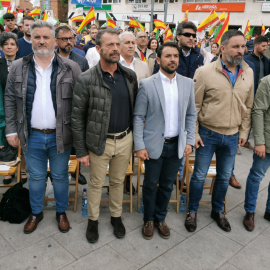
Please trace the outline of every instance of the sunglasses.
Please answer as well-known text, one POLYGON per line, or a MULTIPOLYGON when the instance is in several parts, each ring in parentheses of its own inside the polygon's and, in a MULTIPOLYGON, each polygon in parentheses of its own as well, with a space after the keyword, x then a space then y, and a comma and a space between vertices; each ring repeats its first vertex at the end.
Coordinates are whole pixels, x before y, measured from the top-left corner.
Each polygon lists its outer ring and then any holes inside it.
POLYGON ((186 33, 179 34, 189 38, 192 36, 194 38, 196 38, 196 34, 186 32, 186 33))

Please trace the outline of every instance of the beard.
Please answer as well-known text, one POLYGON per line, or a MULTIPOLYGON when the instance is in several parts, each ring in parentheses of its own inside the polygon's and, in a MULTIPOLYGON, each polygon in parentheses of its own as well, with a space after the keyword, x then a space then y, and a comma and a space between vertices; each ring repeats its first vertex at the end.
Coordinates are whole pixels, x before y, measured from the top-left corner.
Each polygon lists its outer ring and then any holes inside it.
POLYGON ((40 45, 35 48, 33 46, 33 50, 34 54, 38 56, 39 57, 44 58, 42 57, 47 57, 53 54, 54 52, 54 48, 50 48, 46 45, 40 45), (44 46, 47 48, 42 50, 38 48, 40 47, 44 47, 44 46))
POLYGON ((243 55, 242 54, 238 54, 237 56, 241 56, 241 58, 234 58, 228 54, 226 50, 225 49, 225 54, 226 58, 229 63, 234 65, 238 65, 242 64, 243 59, 243 55))
POLYGON ((66 53, 70 53, 73 49, 73 47, 71 46, 67 46, 63 48, 59 47, 60 50, 66 53))
POLYGON ((120 58, 120 53, 116 51, 112 53, 109 54, 109 56, 105 55, 103 50, 101 48, 101 50, 100 54, 105 61, 109 63, 115 63, 119 62, 120 58), (117 59, 115 59, 109 58, 114 55, 116 54, 118 55, 117 59))
POLYGON ((176 62, 172 62, 169 64, 175 64, 175 66, 176 67, 172 68, 168 66, 163 65, 162 61, 160 61, 160 66, 162 69, 163 70, 167 73, 170 74, 172 74, 177 70, 178 66, 176 62))
POLYGON ((23 34, 29 38, 31 38, 31 34, 27 32, 26 32, 23 34))

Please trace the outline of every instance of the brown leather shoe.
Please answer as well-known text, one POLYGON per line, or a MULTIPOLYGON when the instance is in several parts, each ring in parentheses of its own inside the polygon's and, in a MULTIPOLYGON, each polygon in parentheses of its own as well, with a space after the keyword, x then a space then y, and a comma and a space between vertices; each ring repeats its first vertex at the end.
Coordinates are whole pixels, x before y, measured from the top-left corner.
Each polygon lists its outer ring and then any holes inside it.
POLYGON ((144 226, 142 228, 142 234, 144 239, 148 240, 152 239, 154 231, 154 228, 153 221, 146 221, 145 223, 144 221, 144 226))
POLYGON ((254 217, 254 213, 248 212, 247 211, 243 221, 243 224, 246 230, 251 232, 252 231, 253 231, 255 226, 254 217))
POLYGON ((37 217, 33 215, 30 216, 27 222, 24 227, 24 232, 25 234, 29 234, 33 232, 37 227, 38 223, 43 219, 43 212, 41 212, 38 217, 37 217))
POLYGON ((237 151, 237 155, 241 155, 240 147, 238 145, 237 151))
POLYGON ((248 142, 246 142, 242 147, 252 150, 254 150, 254 147, 248 142))
POLYGON ((156 221, 155 220, 154 225, 158 230, 158 232, 161 238, 165 239, 169 239, 170 237, 170 230, 167 225, 165 221, 161 222, 156 221))
POLYGON ((189 212, 187 215, 185 222, 185 228, 188 230, 186 231, 193 232, 196 230, 197 226, 196 217, 197 217, 197 213, 189 212))
POLYGON ((231 175, 229 183, 231 187, 232 185, 233 188, 240 189, 242 188, 242 186, 236 179, 234 175, 231 175))
POLYGON ((65 213, 64 214, 57 216, 56 215, 56 219, 58 223, 58 227, 60 231, 60 232, 65 233, 69 231, 70 227, 70 226, 69 222, 65 213))
POLYGON ((211 217, 216 221, 218 226, 223 230, 227 232, 230 232, 231 231, 231 227, 229 222, 225 216, 224 212, 213 212, 212 210, 211 215, 211 217))

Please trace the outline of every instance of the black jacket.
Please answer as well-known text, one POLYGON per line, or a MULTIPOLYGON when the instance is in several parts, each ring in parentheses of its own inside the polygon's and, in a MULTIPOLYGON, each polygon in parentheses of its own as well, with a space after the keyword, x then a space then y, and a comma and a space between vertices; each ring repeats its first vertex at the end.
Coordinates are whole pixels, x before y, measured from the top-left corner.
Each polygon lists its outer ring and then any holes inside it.
POLYGON ((82 56, 77 53, 72 51, 70 54, 69 59, 72 60, 77 63, 80 67, 82 72, 84 72, 88 70, 89 68, 88 62, 85 57, 82 56))
MULTIPOLYGON (((244 57, 244 61, 245 60, 251 61, 255 65, 254 82, 254 91, 255 93, 258 87, 259 82, 260 66, 260 60, 252 51, 252 53, 244 57)), ((268 75, 269 75, 270 71, 270 64, 269 59, 265 56, 263 54, 262 59, 262 60, 264 64, 264 77, 268 75)))
MULTIPOLYGON (((81 74, 79 76, 75 85, 72 103, 71 125, 77 157, 83 157, 89 155, 88 150, 99 156, 103 154, 105 149, 107 134, 109 126, 111 107, 111 91, 107 84, 103 80, 102 71, 99 62, 96 66, 81 74)), ((130 114, 130 122, 132 125, 133 119, 133 113, 138 87, 137 78, 135 72, 128 68, 123 67, 120 63, 119 65, 120 72, 124 75, 129 93, 131 113, 130 114)))

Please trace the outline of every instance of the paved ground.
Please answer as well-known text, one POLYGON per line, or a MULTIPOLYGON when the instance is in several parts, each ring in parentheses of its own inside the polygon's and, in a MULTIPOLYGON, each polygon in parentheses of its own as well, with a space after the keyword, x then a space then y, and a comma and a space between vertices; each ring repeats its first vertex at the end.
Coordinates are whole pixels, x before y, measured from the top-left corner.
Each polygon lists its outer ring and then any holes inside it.
MULTIPOLYGON (((102 205, 99 226, 100 237, 99 242, 93 245, 88 243, 85 237, 85 233, 87 225, 87 218, 83 217, 80 210, 81 202, 81 197, 78 198, 78 213, 73 213, 73 204, 70 205, 67 212, 72 228, 68 233, 62 234, 58 230, 53 207, 44 207, 44 218, 34 233, 26 236, 23 232, 23 224, 15 225, 0 221, 0 270, 45 269, 52 270, 61 269, 65 270, 76 269, 122 269, 126 270, 133 269, 212 269, 233 270, 237 269, 252 270, 269 269, 270 261, 269 251, 270 247, 270 222, 263 219, 270 173, 268 173, 261 184, 256 215, 256 229, 250 233, 245 230, 242 224, 244 213, 243 205, 246 179, 252 162, 252 151, 241 148, 242 155, 237 156, 235 170, 236 177, 243 186, 242 190, 236 190, 230 187, 228 191, 228 218, 232 227, 232 231, 228 233, 222 231, 211 218, 209 206, 201 206, 198 215, 198 228, 195 233, 188 233, 184 227, 185 213, 176 214, 174 205, 169 205, 169 212, 166 220, 171 229, 171 238, 167 240, 161 239, 156 231, 152 240, 148 241, 143 239, 141 235, 142 215, 136 212, 136 206, 137 196, 134 197, 134 213, 130 215, 128 205, 124 205, 123 212, 123 217, 127 232, 126 238, 119 240, 114 237, 110 223, 110 216, 107 205, 102 205)), ((107 198, 105 189, 102 197, 107 198)), ((88 176, 88 171, 84 169, 84 174, 88 176)), ((136 175, 132 181, 136 183, 136 175)), ((80 197, 82 190, 82 186, 80 186, 80 197)), ((5 189, 1 189, 2 194, 5 189)))

